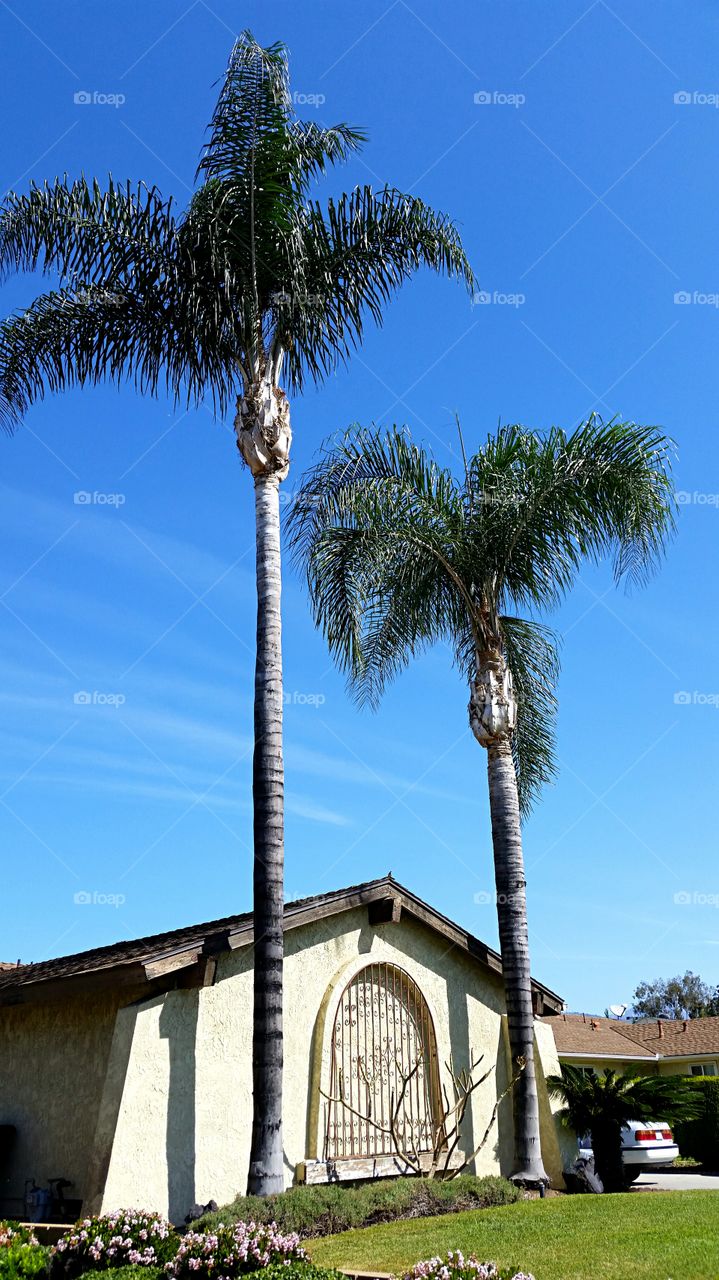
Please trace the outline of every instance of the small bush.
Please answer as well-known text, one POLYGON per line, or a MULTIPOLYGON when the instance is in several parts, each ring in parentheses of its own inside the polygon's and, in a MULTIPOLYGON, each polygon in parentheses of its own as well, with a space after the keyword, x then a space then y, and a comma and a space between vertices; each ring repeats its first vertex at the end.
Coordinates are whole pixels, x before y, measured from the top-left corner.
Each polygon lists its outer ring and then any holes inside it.
POLYGON ((194 1225, 201 1230, 213 1230, 221 1223, 227 1224, 241 1220, 260 1222, 276 1221, 279 1230, 299 1233, 303 1237, 316 1237, 384 1222, 501 1205, 516 1201, 521 1193, 512 1184, 501 1178, 463 1175, 450 1181, 413 1178, 384 1179, 353 1186, 337 1184, 293 1187, 286 1191, 266 1198, 242 1197, 218 1211, 205 1215, 194 1225))
POLYGON ((301 1247, 298 1234, 281 1235, 275 1223, 263 1224, 237 1222, 229 1226, 220 1225, 214 1232, 189 1231, 182 1237, 175 1257, 166 1267, 167 1275, 174 1280, 231 1280, 247 1273, 281 1264, 307 1261, 307 1255, 301 1247))
MULTIPOLYGON (((165 1274, 164 1267, 135 1265, 130 1264, 113 1268, 111 1280, 162 1280, 165 1274)), ((85 1272, 81 1280, 97 1280, 96 1272, 85 1272)))
POLYGON ((49 1252, 45 1247, 41 1246, 32 1232, 13 1223, 0 1222, 0 1280, 33 1280, 37 1277, 45 1277, 47 1270, 49 1252))
POLYGON ((692 1082, 702 1100, 702 1108, 700 1116, 696 1119, 675 1124, 674 1131, 682 1156, 691 1157, 710 1169, 719 1169, 719 1078, 709 1076, 693 1078, 692 1082))
POLYGON ((131 1210, 121 1210, 109 1215, 81 1220, 51 1250, 51 1280, 73 1280, 87 1272, 124 1268, 128 1264, 145 1268, 161 1267, 174 1256, 178 1246, 178 1239, 168 1222, 158 1214, 131 1210))
POLYGON ((347 1280, 346 1276, 341 1272, 315 1265, 310 1260, 286 1263, 269 1267, 263 1274, 261 1280, 347 1280))
POLYGON ((403 1280, 533 1280, 531 1274, 521 1271, 516 1271, 514 1267, 504 1268, 500 1271, 493 1262, 480 1263, 474 1255, 465 1258, 460 1251, 449 1250, 446 1259, 437 1257, 419 1262, 409 1271, 404 1274, 403 1280))

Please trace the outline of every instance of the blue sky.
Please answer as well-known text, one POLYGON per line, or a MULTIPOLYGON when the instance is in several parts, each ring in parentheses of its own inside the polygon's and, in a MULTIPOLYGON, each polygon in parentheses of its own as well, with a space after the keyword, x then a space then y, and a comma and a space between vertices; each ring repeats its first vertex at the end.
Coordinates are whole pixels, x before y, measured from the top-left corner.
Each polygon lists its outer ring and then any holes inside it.
MULTIPOLYGON (((719 15, 711 3, 552 3, 404 0, 314 4, 104 0, 103 4, 0 1, 2 190, 66 172, 141 178, 184 203, 234 32, 248 25, 262 42, 287 41, 299 114, 328 123, 345 120, 368 129, 365 153, 322 186, 327 193, 369 181, 415 192, 456 219, 489 302, 471 304, 458 286, 423 275, 408 285, 347 368, 293 402, 293 465, 285 502, 325 436, 353 422, 405 423, 447 465, 456 465, 455 411, 470 447, 502 421, 573 426, 592 410, 660 425, 678 441, 679 531, 663 569, 647 590, 628 596, 614 589, 608 567, 587 572, 552 623, 564 634, 559 729, 560 775, 525 828, 533 970, 578 1010, 628 1001, 639 980, 691 969, 719 983, 719 890, 715 816, 719 718, 717 547, 719 528, 716 361, 719 327, 716 231, 719 74, 719 15)), ((249 908, 251 886, 251 700, 254 623, 252 484, 240 465, 228 422, 105 388, 47 399, 1 449, 0 823, 4 907, 0 959, 37 960, 249 908)), ((466 727, 467 693, 443 649, 428 654, 392 688, 376 716, 355 710, 311 625, 301 585, 286 567, 285 626, 288 897, 320 892, 393 871, 396 877, 479 936, 496 946, 485 758, 466 727)), ((3 314, 31 298, 39 282, 26 278, 2 286, 3 314)))

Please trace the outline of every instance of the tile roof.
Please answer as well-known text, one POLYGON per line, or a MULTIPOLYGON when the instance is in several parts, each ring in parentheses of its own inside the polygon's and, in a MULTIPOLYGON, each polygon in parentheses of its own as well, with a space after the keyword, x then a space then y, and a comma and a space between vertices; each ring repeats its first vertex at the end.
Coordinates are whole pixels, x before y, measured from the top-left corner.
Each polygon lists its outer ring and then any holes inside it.
POLYGON ((645 1020, 633 1022, 581 1014, 564 1013, 542 1019, 551 1024, 559 1056, 573 1054, 585 1056, 644 1058, 678 1058, 696 1055, 719 1055, 719 1016, 688 1020, 661 1020, 661 1035, 658 1020, 645 1020))
MULTIPOLYGON (((142 983, 178 968, 187 952, 191 961, 228 949, 252 943, 252 912, 245 912, 234 916, 41 962, 0 967, 0 1004, 43 997, 51 987, 64 993, 66 981, 83 978, 99 989, 132 980, 142 983)), ((479 963, 501 974, 501 957, 485 944, 414 895, 390 875, 347 888, 309 897, 285 904, 285 930, 363 905, 399 899, 403 913, 436 931, 479 963)), ((563 1008, 561 997, 533 979, 533 989, 542 1010, 563 1008)))

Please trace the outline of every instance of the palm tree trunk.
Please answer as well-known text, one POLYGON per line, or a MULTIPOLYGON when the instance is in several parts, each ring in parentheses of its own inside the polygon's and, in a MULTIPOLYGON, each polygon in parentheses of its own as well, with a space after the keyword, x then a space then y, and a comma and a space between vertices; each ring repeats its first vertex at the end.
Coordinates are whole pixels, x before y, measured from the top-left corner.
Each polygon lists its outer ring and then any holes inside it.
POLYGON ((542 1161, 534 1052, 534 1030, 526 905, 525 880, 517 783, 509 735, 495 737, 488 747, 488 776, 497 899, 497 909, 512 1068, 523 1058, 525 1065, 513 1090, 514 1140, 515 1167, 511 1176, 513 1181, 526 1183, 549 1182, 542 1161))
POLYGON ((283 946, 284 773, 282 738, 283 700, 281 636, 281 566, 278 474, 263 472, 255 476, 257 611, 257 636, 255 677, 253 787, 254 819, 254 864, 253 887, 254 941, 253 1120, 248 1185, 249 1194, 267 1195, 284 1189, 282 1124, 283 1030, 282 1026, 283 946))
POLYGON ((596 1172, 601 1179, 605 1192, 616 1192, 624 1190, 626 1185, 622 1155, 621 1125, 610 1121, 593 1125, 591 1137, 596 1172))

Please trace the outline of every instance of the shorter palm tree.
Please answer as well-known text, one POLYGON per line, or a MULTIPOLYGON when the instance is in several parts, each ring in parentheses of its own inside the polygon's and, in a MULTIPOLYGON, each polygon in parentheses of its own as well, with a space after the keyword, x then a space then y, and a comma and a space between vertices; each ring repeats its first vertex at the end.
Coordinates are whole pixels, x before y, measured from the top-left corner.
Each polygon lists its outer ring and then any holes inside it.
POLYGON ((634 1071, 619 1073, 609 1068, 600 1073, 564 1064, 560 1075, 548 1076, 547 1081, 550 1096, 561 1100, 565 1105, 558 1114, 561 1121, 579 1136, 590 1135, 596 1170, 606 1191, 622 1191, 627 1183, 622 1157, 622 1127, 632 1120, 661 1121, 671 1124, 695 1118, 698 1113, 698 1098, 689 1076, 643 1076, 634 1071))
POLYGON ((667 441, 656 429, 593 418, 570 434, 556 428, 543 435, 510 425, 487 439, 466 465, 462 480, 440 467, 402 431, 350 433, 330 450, 306 478, 290 516, 291 538, 307 575, 314 617, 358 698, 376 704, 387 683, 428 645, 446 641, 469 688, 469 724, 487 757, 499 933, 512 1061, 523 1068, 513 1096, 516 1182, 548 1182, 542 1162, 534 1055, 534 1023, 520 818, 554 770, 553 737, 557 659, 551 634, 536 620, 536 612, 555 605, 571 587, 582 563, 614 553, 616 577, 643 578, 661 551, 672 524, 672 490, 667 468, 667 441))

